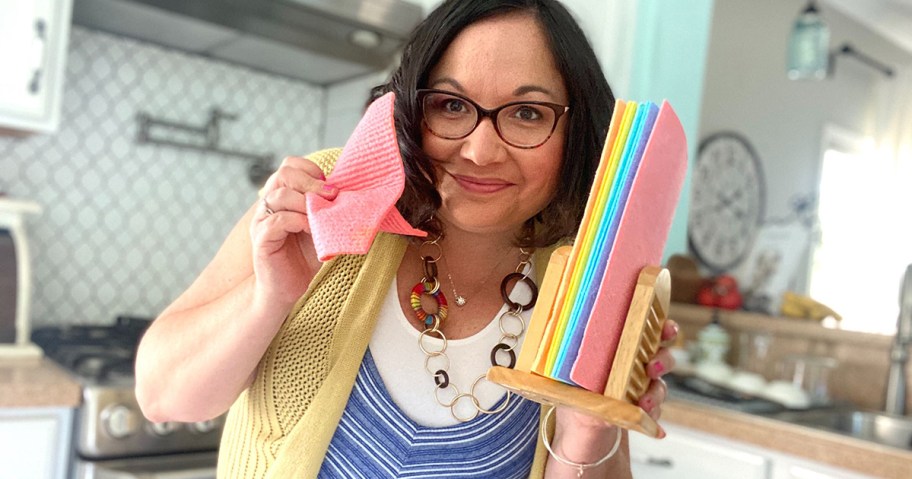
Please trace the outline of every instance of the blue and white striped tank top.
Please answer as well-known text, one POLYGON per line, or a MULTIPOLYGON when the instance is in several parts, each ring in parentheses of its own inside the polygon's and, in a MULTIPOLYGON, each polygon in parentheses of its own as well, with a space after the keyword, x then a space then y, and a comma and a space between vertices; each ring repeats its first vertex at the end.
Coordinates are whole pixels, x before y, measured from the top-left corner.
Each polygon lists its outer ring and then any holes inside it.
MULTIPOLYGON (((498 414, 480 415, 471 421, 445 427, 428 427, 417 424, 403 413, 390 397, 369 351, 364 358, 348 403, 330 445, 318 477, 322 479, 349 478, 528 478, 535 451, 540 408, 537 403, 513 395, 505 411, 498 414)), ((500 407, 503 398, 494 407, 500 407)))

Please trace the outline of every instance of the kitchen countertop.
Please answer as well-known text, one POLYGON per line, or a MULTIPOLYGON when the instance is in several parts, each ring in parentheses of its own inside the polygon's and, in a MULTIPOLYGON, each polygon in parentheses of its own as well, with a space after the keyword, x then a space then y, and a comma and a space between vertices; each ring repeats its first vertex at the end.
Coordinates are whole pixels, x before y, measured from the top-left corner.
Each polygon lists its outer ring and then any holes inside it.
POLYGON ((0 408, 55 407, 72 408, 78 406, 81 400, 81 386, 62 369, 50 360, 43 358, 0 358, 0 408))
POLYGON ((677 399, 669 399, 662 407, 662 421, 784 453, 829 465, 849 469, 864 474, 886 478, 907 479, 912 468, 912 451, 906 451, 874 443, 761 416, 728 410, 677 399))

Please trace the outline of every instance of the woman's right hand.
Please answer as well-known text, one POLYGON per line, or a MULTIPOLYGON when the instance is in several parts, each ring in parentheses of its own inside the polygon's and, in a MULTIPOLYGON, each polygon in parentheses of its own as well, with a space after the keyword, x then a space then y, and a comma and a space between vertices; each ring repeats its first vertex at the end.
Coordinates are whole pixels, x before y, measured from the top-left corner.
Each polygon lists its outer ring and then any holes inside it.
POLYGON ((312 193, 332 201, 338 193, 337 188, 326 183, 324 175, 318 165, 303 157, 287 157, 267 181, 262 191, 262 197, 250 225, 250 232, 254 272, 256 276, 256 293, 260 299, 276 304, 292 305, 302 296, 319 267, 307 215, 305 193, 312 193))

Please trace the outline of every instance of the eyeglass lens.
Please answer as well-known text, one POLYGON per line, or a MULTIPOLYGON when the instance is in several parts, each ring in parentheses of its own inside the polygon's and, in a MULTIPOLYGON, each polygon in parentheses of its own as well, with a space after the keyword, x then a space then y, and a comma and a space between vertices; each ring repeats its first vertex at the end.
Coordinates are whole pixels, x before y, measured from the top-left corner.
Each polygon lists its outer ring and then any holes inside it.
MULTIPOLYGON (((553 109, 547 106, 533 103, 512 103, 494 110, 496 130, 502 139, 509 144, 519 147, 535 147, 547 141, 554 129, 558 115, 553 109)), ((423 110, 427 126, 435 135, 449 139, 457 139, 465 137, 473 131, 479 122, 479 112, 475 105, 466 99, 453 95, 437 92, 430 92, 423 99, 423 110)))

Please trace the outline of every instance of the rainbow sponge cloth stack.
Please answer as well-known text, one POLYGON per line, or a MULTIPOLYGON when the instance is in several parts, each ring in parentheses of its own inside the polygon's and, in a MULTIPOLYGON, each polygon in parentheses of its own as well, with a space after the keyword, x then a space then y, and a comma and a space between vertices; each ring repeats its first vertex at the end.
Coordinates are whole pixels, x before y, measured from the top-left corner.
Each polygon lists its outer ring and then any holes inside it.
POLYGON ((652 265, 659 264, 686 172, 687 148, 683 129, 670 104, 637 103, 617 100, 607 138, 574 246, 558 248, 552 256, 515 370, 495 367, 487 374, 490 379, 537 401, 576 406, 624 427, 655 435, 655 423, 634 404, 649 382, 645 374, 645 362, 658 347, 661 325, 666 313, 670 281, 668 272, 652 265), (609 378, 624 378, 621 386, 613 391, 609 378), (634 315, 641 319, 635 327, 630 324, 634 315))

